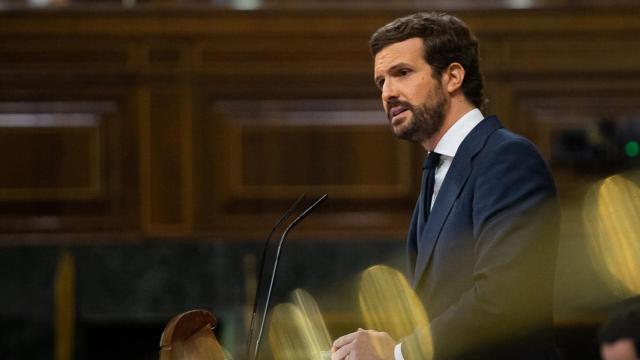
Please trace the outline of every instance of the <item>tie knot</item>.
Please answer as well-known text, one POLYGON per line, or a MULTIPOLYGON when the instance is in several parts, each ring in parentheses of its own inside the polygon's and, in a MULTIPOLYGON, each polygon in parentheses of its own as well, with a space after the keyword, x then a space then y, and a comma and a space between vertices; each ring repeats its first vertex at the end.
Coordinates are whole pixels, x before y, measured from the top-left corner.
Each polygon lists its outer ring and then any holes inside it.
POLYGON ((434 169, 438 166, 441 154, 431 151, 426 157, 423 165, 423 169, 434 169))

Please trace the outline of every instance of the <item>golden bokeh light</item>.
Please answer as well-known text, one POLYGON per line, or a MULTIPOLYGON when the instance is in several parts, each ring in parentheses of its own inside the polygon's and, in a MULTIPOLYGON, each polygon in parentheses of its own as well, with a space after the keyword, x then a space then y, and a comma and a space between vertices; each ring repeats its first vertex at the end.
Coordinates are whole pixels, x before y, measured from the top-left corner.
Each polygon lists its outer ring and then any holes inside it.
POLYGON ((330 336, 318 306, 312 296, 303 290, 297 288, 292 295, 294 303, 285 303, 275 306, 272 312, 269 329, 269 343, 275 360, 297 360, 301 359, 318 360, 323 360, 323 355, 330 351, 331 343, 330 336))
POLYGON ((301 311, 307 322, 309 329, 309 335, 312 340, 314 349, 321 351, 329 351, 332 343, 327 327, 317 304, 313 297, 307 292, 301 289, 297 289, 293 291, 292 296, 294 303, 301 311))
POLYGON ((583 217, 590 241, 589 246, 594 264, 599 273, 620 297, 626 297, 640 294, 640 190, 636 184, 627 177, 620 175, 614 175, 594 185, 587 194, 583 210, 583 217))
POLYGON ((398 340, 413 333, 415 329, 420 328, 429 335, 424 336, 419 348, 412 349, 403 345, 403 353, 410 354, 409 358, 431 358, 433 350, 431 339, 428 329, 428 317, 423 305, 407 281, 403 274, 396 270, 386 266, 376 265, 366 270, 363 274, 360 282, 359 295, 359 302, 365 323, 368 328, 389 333, 394 339, 398 340))

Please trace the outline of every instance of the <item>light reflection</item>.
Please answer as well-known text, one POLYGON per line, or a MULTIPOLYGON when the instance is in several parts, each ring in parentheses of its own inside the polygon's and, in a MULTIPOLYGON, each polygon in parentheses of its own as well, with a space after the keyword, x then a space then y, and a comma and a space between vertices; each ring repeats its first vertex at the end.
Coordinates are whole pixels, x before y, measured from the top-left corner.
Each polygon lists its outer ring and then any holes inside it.
MULTIPOLYGON (((358 298, 365 325, 369 329, 386 332, 399 341, 403 338, 412 334, 416 329, 420 329, 422 341, 403 344, 403 352, 410 358, 431 359, 433 354, 432 342, 429 330, 427 314, 421 302, 403 275, 398 271, 387 266, 377 265, 364 271, 360 280, 358 298)), ((298 288, 292 295, 293 303, 282 303, 273 308, 269 326, 269 343, 275 360, 293 360, 303 359, 322 360, 330 357, 331 338, 317 304, 310 294, 298 288)))
POLYGON ((614 175, 594 185, 587 194, 583 211, 583 218, 590 237, 590 251, 595 267, 617 294, 624 297, 640 294, 640 190, 636 184, 627 177, 620 175, 614 175))
POLYGON ((315 300, 308 293, 301 289, 295 289, 292 295, 294 303, 285 303, 275 306, 272 312, 269 330, 269 342, 275 360, 297 360, 302 359, 323 360, 323 354, 330 352, 331 342, 328 330, 315 300))
POLYGON ((293 291, 292 296, 294 303, 302 312, 306 320, 309 327, 309 335, 312 339, 314 349, 321 351, 329 351, 332 343, 328 330, 318 306, 313 297, 305 291, 301 289, 297 289, 293 291))
POLYGON ((403 275, 398 271, 387 266, 377 265, 366 270, 362 276, 359 291, 359 301, 364 320, 367 328, 387 332, 397 341, 411 334, 418 328, 427 333, 423 339, 429 339, 418 343, 419 348, 412 348, 403 345, 403 353, 408 352, 410 358, 431 358, 433 352, 431 336, 428 330, 428 316, 421 302, 403 275))

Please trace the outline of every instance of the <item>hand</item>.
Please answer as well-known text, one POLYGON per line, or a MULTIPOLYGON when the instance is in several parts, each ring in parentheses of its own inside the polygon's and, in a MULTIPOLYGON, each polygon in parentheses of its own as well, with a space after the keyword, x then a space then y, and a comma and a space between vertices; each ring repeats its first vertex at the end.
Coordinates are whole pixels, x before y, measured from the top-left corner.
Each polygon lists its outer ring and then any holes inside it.
POLYGON ((358 331, 346 335, 339 338, 333 343, 331 360, 394 360, 394 349, 397 343, 390 335, 384 332, 380 332, 373 330, 368 330, 358 329, 358 331))

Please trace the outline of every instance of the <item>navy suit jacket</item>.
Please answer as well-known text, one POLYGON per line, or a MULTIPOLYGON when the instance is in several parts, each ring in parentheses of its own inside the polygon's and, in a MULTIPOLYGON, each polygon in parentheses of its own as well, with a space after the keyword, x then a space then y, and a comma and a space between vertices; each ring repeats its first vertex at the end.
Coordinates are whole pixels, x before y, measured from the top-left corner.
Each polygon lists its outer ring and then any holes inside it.
POLYGON ((473 129, 460 145, 442 184, 422 233, 418 234, 418 222, 423 220, 417 203, 408 235, 409 274, 416 292, 423 302, 430 320, 430 327, 416 329, 412 335, 402 340, 403 348, 415 341, 426 342, 426 336, 432 336, 436 359, 555 359, 555 349, 548 329, 552 328, 552 310, 559 216, 554 182, 546 164, 533 144, 524 138, 504 129, 497 117, 487 117, 473 129))

